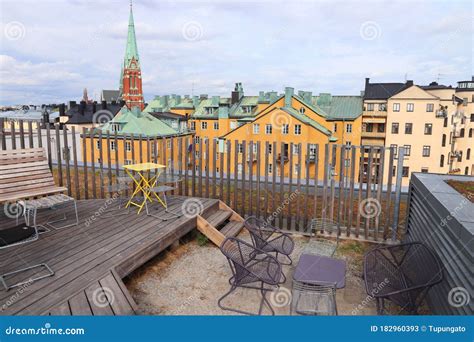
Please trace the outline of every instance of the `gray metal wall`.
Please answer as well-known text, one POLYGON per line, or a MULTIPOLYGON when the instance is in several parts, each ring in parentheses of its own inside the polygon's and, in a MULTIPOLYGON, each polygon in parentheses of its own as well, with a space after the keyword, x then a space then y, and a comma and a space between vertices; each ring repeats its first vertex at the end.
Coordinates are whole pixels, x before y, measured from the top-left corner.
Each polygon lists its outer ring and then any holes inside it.
POLYGON ((451 187, 444 181, 451 179, 466 181, 474 181, 474 177, 415 173, 411 177, 409 199, 409 208, 406 227, 407 231, 406 240, 411 241, 420 241, 430 246, 439 256, 444 266, 444 281, 430 290, 427 300, 432 312, 436 314, 459 315, 474 315, 474 300, 473 296, 474 270, 473 258, 474 254, 474 204, 451 187))

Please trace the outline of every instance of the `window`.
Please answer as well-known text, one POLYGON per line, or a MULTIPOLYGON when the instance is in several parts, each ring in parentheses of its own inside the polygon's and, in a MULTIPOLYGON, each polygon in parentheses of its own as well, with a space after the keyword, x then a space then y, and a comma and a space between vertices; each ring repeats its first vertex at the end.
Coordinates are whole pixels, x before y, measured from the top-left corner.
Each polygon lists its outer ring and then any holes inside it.
POLYGON ((433 112, 434 110, 434 104, 432 103, 428 103, 426 106, 426 111, 429 112, 433 112))
POLYGON ((191 121, 190 124, 190 129, 194 131, 195 131, 196 127, 196 123, 195 121, 191 121))
POLYGON ((270 124, 266 124, 265 129, 266 134, 270 135, 271 133, 272 135, 272 125, 270 124))
POLYGON ((303 107, 302 106, 299 110, 300 113, 303 114, 305 113, 305 108, 303 107))
POLYGON ((378 110, 381 111, 386 111, 386 105, 382 103, 378 105, 378 110))
POLYGON ((443 127, 447 127, 448 123, 448 118, 446 117, 444 118, 443 127))
POLYGON ((337 123, 334 123, 333 132, 336 133, 337 131, 337 123))
POLYGON ((470 122, 474 122, 474 114, 471 114, 470 117, 470 122))
POLYGON ((241 143, 239 143, 238 146, 238 153, 242 154, 244 150, 243 148, 243 144, 241 143))
POLYGON ((350 149, 352 145, 351 141, 346 141, 346 145, 345 143, 346 147, 346 149, 350 149))
POLYGON ((414 110, 414 104, 412 103, 407 103, 407 112, 413 112, 414 110))
POLYGON ((310 144, 309 148, 310 154, 310 158, 315 159, 316 156, 317 146, 316 144, 310 144))
POLYGON ((466 129, 462 128, 460 130, 460 136, 461 138, 465 136, 465 130, 466 129))
POLYGON ((272 147, 273 147, 271 143, 269 145, 268 143, 267 153, 270 154, 272 153, 272 147))
POLYGON ((294 167, 294 174, 297 175, 299 174, 299 164, 295 164, 294 167))
POLYGON ((289 132, 289 124, 283 124, 282 127, 282 134, 288 134, 289 132))
POLYGON ((428 173, 428 168, 424 167, 422 167, 421 170, 422 173, 428 173))
POLYGON ((368 132, 373 132, 373 124, 371 123, 369 123, 365 125, 365 131, 368 132))
POLYGON ((194 140, 196 144, 200 143, 201 140, 199 136, 195 136, 194 140))
POLYGON ((369 103, 368 105, 367 103, 367 111, 374 111, 374 105, 373 103, 369 103))
POLYGON ((132 160, 128 159, 125 160, 125 165, 131 165, 132 164, 132 160))
POLYGON ((260 129, 260 125, 258 124, 253 124, 253 133, 255 134, 259 134, 260 129))
POLYGON ((111 150, 115 150, 116 147, 115 142, 116 141, 110 141, 110 148, 111 150))
POLYGON ((377 127, 377 132, 381 133, 385 132, 385 124, 383 123, 379 123, 377 127))
POLYGON ((431 123, 427 123, 425 124, 424 133, 426 135, 431 135, 432 133, 432 125, 431 123))
POLYGON ((294 129, 294 134, 297 135, 301 135, 301 125, 299 124, 295 124, 294 129))
POLYGON ((467 166, 466 165, 464 174, 467 175, 469 174, 469 167, 467 166))
POLYGON ((411 145, 404 145, 405 152, 405 156, 410 156, 411 154, 411 145))
POLYGON ((394 150, 394 156, 396 156, 398 151, 398 145, 396 144, 391 144, 390 147, 391 148, 394 150))
POLYGON ((235 121, 231 121, 230 124, 230 129, 235 129, 237 126, 237 122, 235 121))
POLYGON ((131 150, 131 142, 125 142, 125 145, 126 151, 130 152, 131 150))
POLYGON ((352 133, 352 124, 348 124, 350 123, 346 124, 346 133, 352 133))
POLYGON ((399 112, 400 110, 400 103, 393 103, 393 111, 395 112, 399 112))
POLYGON ((219 122, 214 122, 213 126, 214 128, 214 130, 219 130, 219 122))
POLYGON ((440 158, 440 167, 444 167, 444 155, 441 155, 440 158))
POLYGON ((470 127, 468 135, 469 137, 473 137, 473 129, 471 128, 470 127))
POLYGON ((470 160, 471 149, 469 147, 466 152, 466 160, 470 160))
POLYGON ((201 122, 201 128, 202 130, 206 130, 207 128, 207 122, 203 121, 205 122, 201 122))
POLYGON ((242 164, 240 163, 236 166, 238 166, 238 173, 241 174, 243 169, 242 166, 242 164))
POLYGON ((392 128, 391 133, 394 134, 398 134, 399 132, 399 123, 392 123, 392 128))
POLYGON ((272 174, 273 169, 273 165, 270 163, 269 162, 267 172, 270 174, 272 174))
POLYGON ((98 140, 96 142, 96 149, 99 149, 100 151, 101 146, 101 142, 102 141, 98 140))
POLYGON ((426 145, 423 146, 422 155, 424 157, 429 157, 430 155, 430 146, 426 145))
POLYGON ((111 124, 111 131, 114 132, 118 132, 120 129, 120 125, 116 123, 112 123, 114 124, 111 124))
POLYGON ((408 166, 404 166, 402 170, 402 177, 408 177, 409 175, 409 168, 408 166))
POLYGON ((446 134, 443 134, 442 137, 442 147, 445 147, 446 145, 446 134))
POLYGON ((297 154, 296 155, 300 153, 300 145, 296 144, 294 144, 293 147, 293 154, 297 154))
POLYGON ((467 106, 468 104, 468 98, 463 98, 463 106, 467 106))
POLYGON ((459 153, 458 162, 462 162, 463 151, 460 151, 459 153))
POLYGON ((406 123, 405 126, 405 134, 412 134, 413 124, 411 123, 406 123))

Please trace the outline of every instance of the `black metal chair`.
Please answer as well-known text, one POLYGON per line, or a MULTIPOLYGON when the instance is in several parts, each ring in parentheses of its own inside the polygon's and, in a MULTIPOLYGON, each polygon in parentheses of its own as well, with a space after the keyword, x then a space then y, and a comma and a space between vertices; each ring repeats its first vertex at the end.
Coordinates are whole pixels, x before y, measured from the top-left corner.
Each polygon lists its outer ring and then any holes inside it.
MULTIPOLYGON (((10 228, 0 230, 0 250, 32 242, 38 240, 39 236, 36 221, 36 209, 24 208, 25 224, 20 224, 10 228)), ((0 281, 6 290, 27 284, 30 284, 35 281, 54 275, 54 271, 45 263, 39 263, 0 275, 0 281), (27 280, 18 282, 12 285, 7 285, 7 278, 12 277, 20 273, 40 268, 44 268, 46 273, 36 277, 33 276, 42 272, 40 271, 36 272, 30 277, 27 280)))
POLYGON ((276 253, 276 257, 278 260, 278 254, 284 255, 289 261, 289 263, 281 263, 284 265, 292 265, 292 260, 290 256, 294 249, 295 244, 290 235, 273 226, 267 222, 252 216, 246 219, 244 223, 246 228, 249 232, 254 246, 258 249, 268 253, 276 253))
POLYGON ((292 299, 290 310, 291 315, 337 315, 336 294, 336 283, 322 285, 308 284, 295 281, 293 282, 292 299))
POLYGON ((269 308, 273 316, 275 312, 266 297, 266 292, 271 291, 278 287, 282 280, 282 274, 281 265, 275 257, 261 250, 256 249, 255 247, 248 243, 236 238, 226 238, 223 242, 220 247, 221 252, 226 256, 232 271, 232 277, 228 280, 232 288, 218 300, 218 304, 221 309, 248 315, 255 315, 255 313, 248 312, 241 310, 221 305, 223 300, 239 287, 259 290, 262 297, 259 308, 258 315, 262 314, 263 306, 265 303, 269 308))
POLYGON ((339 242, 340 231, 338 228, 336 223, 330 220, 316 219, 311 219, 310 225, 311 239, 304 248, 303 254, 313 254, 325 256, 329 257, 333 257, 338 248, 339 242), (335 238, 335 241, 328 239, 330 238, 335 238), (324 233, 325 235, 320 234, 324 233))
POLYGON ((384 310, 384 300, 387 299, 398 305, 404 310, 412 314, 416 314, 418 309, 431 287, 441 282, 443 278, 442 265, 437 254, 424 244, 419 242, 411 242, 393 246, 382 246, 367 252, 364 258, 364 275, 366 290, 368 295, 376 299, 378 314, 383 314, 384 310))

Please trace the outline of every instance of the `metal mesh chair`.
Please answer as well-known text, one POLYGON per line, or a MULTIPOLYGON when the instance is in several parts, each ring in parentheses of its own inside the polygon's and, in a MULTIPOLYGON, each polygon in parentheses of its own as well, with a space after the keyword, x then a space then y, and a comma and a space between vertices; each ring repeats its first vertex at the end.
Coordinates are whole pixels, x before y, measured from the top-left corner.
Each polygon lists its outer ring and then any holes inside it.
POLYGON ((366 290, 368 294, 377 300, 377 308, 378 314, 383 314, 384 310, 384 300, 387 299, 395 303, 410 313, 416 314, 419 307, 423 301, 430 288, 442 281, 443 275, 441 262, 435 252, 420 242, 412 242, 393 246, 375 248, 367 253, 364 258, 364 275, 366 290))
MULTIPOLYGON (((0 250, 36 241, 39 237, 39 234, 36 223, 36 208, 31 209, 29 208, 24 208, 25 224, 21 224, 10 228, 0 230, 0 250)), ((45 263, 39 263, 0 275, 0 281, 7 291, 11 288, 21 286, 26 284, 30 284, 35 281, 54 275, 54 271, 45 263), (12 285, 7 285, 7 278, 15 276, 20 273, 30 271, 43 268, 43 274, 35 277, 35 275, 41 273, 41 271, 34 272, 27 280, 18 282, 12 285)))
POLYGON ((229 263, 232 273, 232 277, 228 280, 232 288, 218 300, 218 304, 221 309, 248 315, 255 315, 255 313, 248 312, 234 308, 228 307, 221 304, 223 300, 239 287, 259 290, 262 297, 259 308, 258 315, 262 314, 263 306, 265 303, 271 311, 274 316, 274 311, 266 297, 266 292, 273 290, 281 283, 281 273, 282 275, 281 265, 275 257, 263 251, 259 250, 250 244, 236 238, 226 238, 223 242, 220 247, 221 252, 225 255, 229 263))
POLYGON ((252 216, 247 218, 244 223, 246 228, 250 233, 253 244, 258 249, 268 253, 276 252, 276 257, 278 260, 278 254, 284 255, 289 261, 289 263, 281 263, 285 265, 292 265, 292 260, 290 256, 294 249, 295 244, 290 235, 283 232, 279 229, 273 226, 267 222, 252 216))
POLYGON ((158 219, 164 221, 166 221, 172 218, 177 218, 182 216, 184 214, 174 212, 170 210, 169 211, 167 197, 166 193, 172 191, 176 190, 178 187, 178 182, 182 181, 182 178, 167 172, 164 172, 158 176, 156 184, 158 185, 154 187, 147 190, 151 192, 161 196, 162 201, 165 208, 165 212, 169 216, 160 216, 152 213, 148 205, 148 201, 145 202, 145 206, 147 215, 158 219))
POLYGON ((339 238, 340 232, 338 231, 337 224, 329 220, 316 219, 312 219, 310 223, 310 231, 313 236, 313 233, 315 237, 312 236, 310 240, 303 250, 303 254, 313 254, 331 257, 333 257, 338 247, 339 243, 339 238), (335 241, 330 240, 326 238, 323 238, 319 235, 321 231, 325 232, 329 237, 335 237, 335 241))
POLYGON ((293 282, 292 299, 290 310, 291 315, 337 315, 336 294, 336 284, 319 285, 307 284, 295 281, 293 282))

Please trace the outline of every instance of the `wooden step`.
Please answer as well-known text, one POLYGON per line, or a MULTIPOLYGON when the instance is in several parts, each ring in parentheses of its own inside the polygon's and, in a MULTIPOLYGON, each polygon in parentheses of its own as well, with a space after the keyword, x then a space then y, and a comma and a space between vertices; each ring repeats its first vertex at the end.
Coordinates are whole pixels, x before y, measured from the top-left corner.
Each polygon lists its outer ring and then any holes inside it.
POLYGON ((230 221, 219 231, 226 237, 234 237, 238 235, 244 226, 244 223, 240 221, 230 221))
POLYGON ((229 219, 232 214, 232 212, 231 211, 223 210, 220 209, 215 212, 211 214, 207 217, 205 218, 208 223, 215 228, 217 228, 227 220, 229 219))

